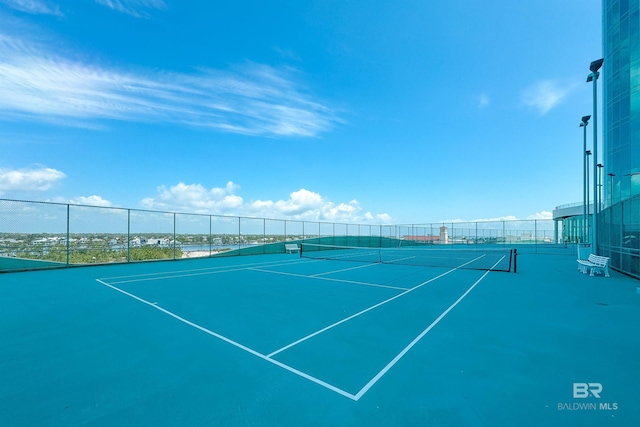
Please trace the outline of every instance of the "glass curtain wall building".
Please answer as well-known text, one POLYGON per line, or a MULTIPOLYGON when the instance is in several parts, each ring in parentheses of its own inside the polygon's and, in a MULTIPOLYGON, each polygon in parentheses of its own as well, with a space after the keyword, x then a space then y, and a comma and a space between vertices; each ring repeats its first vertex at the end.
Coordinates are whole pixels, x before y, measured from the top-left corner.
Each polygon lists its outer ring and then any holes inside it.
POLYGON ((611 257, 611 266, 634 277, 640 278, 640 64, 640 0, 603 0, 603 49, 604 53, 603 82, 603 154, 604 171, 602 175, 601 184, 604 191, 603 208, 598 217, 598 254, 611 257))

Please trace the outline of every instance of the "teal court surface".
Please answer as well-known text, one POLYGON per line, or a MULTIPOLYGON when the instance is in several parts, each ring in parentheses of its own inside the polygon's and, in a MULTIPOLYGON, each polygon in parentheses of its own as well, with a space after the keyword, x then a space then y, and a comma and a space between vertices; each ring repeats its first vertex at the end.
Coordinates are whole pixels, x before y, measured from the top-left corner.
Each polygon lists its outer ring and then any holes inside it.
POLYGON ((0 274, 0 426, 495 426, 640 425, 640 294, 636 290, 640 282, 612 271, 610 278, 579 274, 574 254, 520 254, 517 273, 449 267, 444 268, 300 258, 296 253, 98 266, 0 274))

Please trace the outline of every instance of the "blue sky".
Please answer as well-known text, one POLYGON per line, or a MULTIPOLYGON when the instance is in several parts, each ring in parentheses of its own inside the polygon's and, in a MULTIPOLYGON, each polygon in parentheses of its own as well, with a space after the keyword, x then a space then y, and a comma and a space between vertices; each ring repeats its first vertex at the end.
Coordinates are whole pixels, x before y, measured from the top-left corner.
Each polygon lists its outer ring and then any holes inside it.
POLYGON ((378 0, 197 1, 185 0, 0 0, 0 193, 0 197, 176 211, 278 218, 367 223, 418 223, 460 220, 548 218, 554 206, 582 200, 582 134, 578 120, 592 110, 592 85, 585 82, 590 62, 602 56, 600 0, 542 0, 533 2, 450 0, 446 1, 378 0))

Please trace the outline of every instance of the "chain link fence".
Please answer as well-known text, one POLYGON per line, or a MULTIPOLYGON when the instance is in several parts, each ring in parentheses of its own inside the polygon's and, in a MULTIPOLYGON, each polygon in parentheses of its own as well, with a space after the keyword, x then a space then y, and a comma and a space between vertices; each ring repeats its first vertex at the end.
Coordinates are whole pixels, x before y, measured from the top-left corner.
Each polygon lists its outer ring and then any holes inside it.
POLYGON ((285 242, 314 242, 334 245, 384 247, 427 245, 499 245, 518 246, 520 251, 553 252, 564 247, 557 244, 559 232, 553 220, 507 221, 397 225, 353 224, 167 212, 133 209, 0 199, 0 272, 62 267, 77 265, 101 264, 253 254, 285 253, 285 242))
POLYGON ((636 278, 640 279, 640 194, 617 203, 599 212, 598 217, 598 255, 610 257, 610 267, 636 278))

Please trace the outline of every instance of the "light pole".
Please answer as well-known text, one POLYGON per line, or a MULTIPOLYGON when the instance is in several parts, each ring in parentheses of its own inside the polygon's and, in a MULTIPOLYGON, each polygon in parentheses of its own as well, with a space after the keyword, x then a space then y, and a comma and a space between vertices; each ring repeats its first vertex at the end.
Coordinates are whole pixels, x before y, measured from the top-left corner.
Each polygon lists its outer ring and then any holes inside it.
POLYGON ((588 122, 591 116, 587 115, 582 117, 580 127, 583 127, 583 220, 581 230, 581 243, 585 243, 586 239, 585 238, 586 233, 585 231, 588 217, 587 190, 588 186, 587 171, 588 165, 587 161, 586 150, 586 133, 588 122))
POLYGON ((603 172, 603 164, 599 163, 597 164, 598 180, 598 199, 599 203, 598 210, 602 210, 602 206, 603 190, 602 191, 603 184, 602 174, 603 172))
POLYGON ((594 199, 593 226, 593 243, 592 252, 597 255, 597 208, 598 204, 597 195, 597 118, 597 80, 599 76, 599 72, 598 71, 602 66, 604 59, 600 59, 592 62, 591 63, 589 68, 591 72, 587 78, 587 82, 593 81, 593 153, 594 157, 593 159, 594 179, 593 183, 594 199))
MULTIPOLYGON (((589 174, 588 159, 591 154, 592 154, 590 150, 585 151, 585 156, 587 160, 586 162, 587 164, 586 177, 587 183, 589 180, 589 174)), ((585 223, 586 227, 586 238, 587 242, 591 243, 592 242, 589 231, 590 230, 589 223, 588 219, 585 223)), ((587 212, 587 216, 589 213, 589 189, 587 186, 586 200, 587 212)))
POLYGON ((612 173, 608 173, 608 175, 610 178, 610 199, 609 206, 612 206, 613 204, 613 177, 616 175, 612 173))

